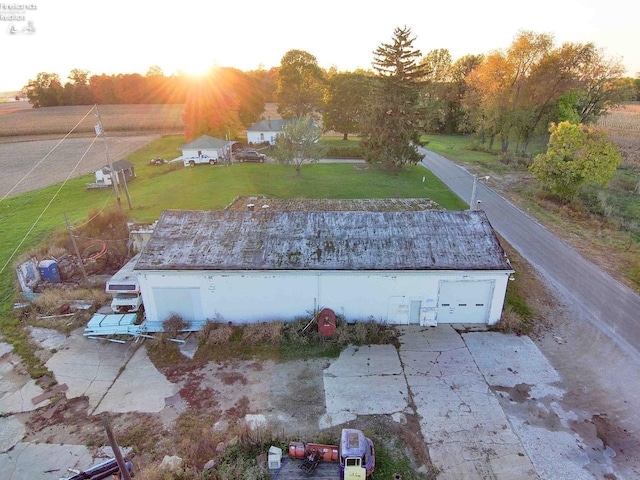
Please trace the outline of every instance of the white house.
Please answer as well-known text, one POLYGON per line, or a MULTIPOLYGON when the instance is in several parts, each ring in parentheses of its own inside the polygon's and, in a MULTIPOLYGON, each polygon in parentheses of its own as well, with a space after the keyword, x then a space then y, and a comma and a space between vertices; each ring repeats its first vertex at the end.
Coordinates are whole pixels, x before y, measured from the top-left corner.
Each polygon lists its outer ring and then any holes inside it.
POLYGON ((192 158, 196 158, 204 156, 217 160, 221 160, 226 154, 230 152, 232 142, 227 141, 206 135, 203 135, 198 138, 180 147, 182 152, 182 156, 175 159, 172 161, 182 160, 192 158))
POLYGON ((95 172, 95 184, 89 184, 88 187, 96 188, 112 186, 114 177, 113 173, 114 170, 118 177, 118 184, 122 184, 126 181, 128 181, 136 177, 134 165, 126 160, 118 160, 110 165, 105 165, 95 172), (113 167, 113 171, 112 170, 111 165, 113 167))
POLYGON ((240 211, 164 211, 135 268, 138 276, 148 322, 162 322, 175 313, 188 321, 202 321, 219 317, 234 323, 246 323, 279 319, 286 321, 324 307, 329 307, 349 321, 373 319, 392 324, 482 323, 495 324, 500 319, 508 280, 513 270, 484 212, 480 211, 276 211, 266 208, 240 211))
POLYGON ((292 120, 284 119, 264 119, 247 128, 246 134, 248 144, 254 144, 269 143, 274 146, 275 140, 278 134, 282 133, 283 127, 284 127, 292 122, 292 120))

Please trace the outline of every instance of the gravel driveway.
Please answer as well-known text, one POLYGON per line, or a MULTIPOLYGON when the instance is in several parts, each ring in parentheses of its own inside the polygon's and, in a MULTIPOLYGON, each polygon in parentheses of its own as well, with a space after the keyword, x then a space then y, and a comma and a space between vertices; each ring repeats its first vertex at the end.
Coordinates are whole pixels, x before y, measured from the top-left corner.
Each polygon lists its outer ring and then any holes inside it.
MULTIPOLYGON (((97 138, 94 143, 94 138, 69 138, 62 142, 58 140, 43 140, 0 144, 0 198, 39 189, 65 180, 69 176, 73 178, 92 173, 108 163, 104 140, 97 138)), ((107 143, 109 158, 112 162, 123 159, 127 155, 160 137, 159 135, 145 135, 147 136, 107 137, 107 143)))

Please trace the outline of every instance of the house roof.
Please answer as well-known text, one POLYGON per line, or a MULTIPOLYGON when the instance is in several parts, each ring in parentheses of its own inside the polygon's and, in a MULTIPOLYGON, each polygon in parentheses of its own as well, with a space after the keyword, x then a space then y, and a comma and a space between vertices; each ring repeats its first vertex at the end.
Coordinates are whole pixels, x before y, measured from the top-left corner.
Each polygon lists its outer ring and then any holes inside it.
MULTIPOLYGON (((117 160, 119 161, 112 162, 113 169, 117 172, 128 169, 132 168, 135 166, 133 164, 125 160, 117 160)), ((109 172, 112 168, 108 165, 104 165, 101 169, 105 172, 109 172)))
POLYGON ((247 128, 247 132, 281 132, 284 126, 290 124, 294 120, 286 119, 264 119, 247 128))
POLYGON ((180 147, 180 150, 191 149, 220 149, 225 147, 230 142, 206 135, 202 135, 202 136, 180 147))
POLYGON ((136 266, 136 270, 506 270, 511 271, 511 267, 484 212, 480 211, 428 211, 377 212, 357 211, 274 211, 262 209, 258 211, 164 211, 136 266))

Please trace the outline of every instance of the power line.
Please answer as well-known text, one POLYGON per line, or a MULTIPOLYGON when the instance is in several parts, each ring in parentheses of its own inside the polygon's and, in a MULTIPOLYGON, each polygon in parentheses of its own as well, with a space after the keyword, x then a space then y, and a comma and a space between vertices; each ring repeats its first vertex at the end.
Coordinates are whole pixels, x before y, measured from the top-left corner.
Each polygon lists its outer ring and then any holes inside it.
MULTIPOLYGON (((73 132, 89 115, 95 108, 94 105, 87 113, 47 154, 37 163, 5 194, 0 198, 0 202, 4 200, 37 168, 47 159, 60 144, 70 136, 73 132)), ((77 168, 77 166, 73 169, 77 168)))
POLYGON ((53 196, 25 235, 16 247, 0 270, 0 274, 2 274, 8 265, 15 256, 34 229, 51 205, 83 160, 97 139, 98 137, 96 136, 74 167, 69 173, 64 181, 53 196))

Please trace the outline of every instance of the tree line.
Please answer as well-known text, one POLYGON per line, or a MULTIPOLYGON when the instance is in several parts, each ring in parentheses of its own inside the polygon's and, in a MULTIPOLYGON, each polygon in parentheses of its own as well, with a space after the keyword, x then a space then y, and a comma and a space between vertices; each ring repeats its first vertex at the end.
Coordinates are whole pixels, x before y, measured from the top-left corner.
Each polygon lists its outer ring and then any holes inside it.
POLYGON ((185 135, 189 140, 203 134, 230 139, 260 118, 268 101, 275 101, 283 118, 321 120, 323 129, 340 132, 345 140, 354 133, 361 136, 361 150, 365 159, 391 167, 414 163, 420 159, 416 147, 424 133, 475 134, 479 147, 493 150, 496 143, 502 155, 526 155, 531 138, 550 134, 549 127, 566 122, 577 125, 590 125, 609 109, 625 101, 639 98, 640 80, 626 77, 621 62, 606 57, 593 43, 566 43, 556 46, 552 35, 525 31, 519 33, 508 48, 481 55, 467 55, 454 61, 447 49, 437 49, 423 54, 413 46, 415 39, 407 27, 397 27, 390 42, 381 43, 373 52, 372 69, 347 72, 321 68, 312 54, 302 50, 291 50, 285 53, 279 66, 272 69, 246 72, 231 68, 216 67, 203 76, 165 76, 158 67, 152 67, 145 76, 137 74, 89 76, 87 71, 73 70, 64 86, 56 74, 41 73, 24 88, 34 107, 99 103, 184 103, 185 135))
MULTIPOLYGON (((166 76, 160 67, 154 65, 143 75, 136 73, 131 74, 91 75, 88 70, 74 69, 70 72, 66 82, 62 82, 58 74, 43 72, 38 73, 35 79, 29 80, 22 90, 34 108, 58 106, 104 104, 185 104, 194 83, 194 77, 184 73, 166 76)), ((277 69, 240 72, 264 98, 265 102, 273 101, 277 69)))

